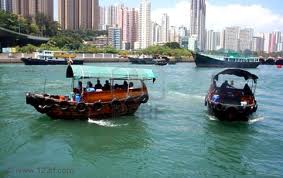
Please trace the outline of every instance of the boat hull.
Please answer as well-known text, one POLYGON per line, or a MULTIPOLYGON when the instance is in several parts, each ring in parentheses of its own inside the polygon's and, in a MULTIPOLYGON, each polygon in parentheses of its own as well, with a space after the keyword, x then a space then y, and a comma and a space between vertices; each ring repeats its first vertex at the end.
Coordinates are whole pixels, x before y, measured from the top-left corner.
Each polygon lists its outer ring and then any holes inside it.
POLYGON ((215 103, 208 101, 207 104, 209 114, 213 115, 219 119, 219 120, 224 121, 234 122, 235 121, 247 121, 249 120, 249 116, 253 114, 257 109, 257 105, 251 106, 245 106, 247 107, 239 106, 226 106, 219 103, 215 103))
POLYGON ((137 97, 129 99, 110 101, 112 102, 102 102, 98 101, 93 103, 77 103, 73 101, 67 101, 61 100, 56 96, 52 96, 45 94, 38 94, 26 93, 26 104, 32 105, 39 113, 45 114, 54 119, 74 120, 76 119, 83 120, 92 119, 94 120, 111 119, 121 116, 131 115, 136 112, 140 105, 144 101, 144 97, 137 97))
MULTIPOLYGON (((25 65, 68 65, 68 60, 47 60, 37 59, 25 58, 21 58, 21 61, 24 62, 25 65)), ((83 65, 84 61, 83 60, 73 59, 72 65, 83 65)))
POLYGON ((276 61, 275 65, 283 65, 283 59, 280 59, 276 61))
POLYGON ((142 59, 138 58, 134 58, 130 57, 128 58, 131 63, 133 64, 137 64, 150 65, 155 64, 155 60, 154 62, 153 58, 144 58, 142 59))
POLYGON ((230 68, 257 68, 260 64, 260 62, 234 62, 224 61, 216 59, 206 56, 199 54, 195 54, 195 62, 197 67, 205 67, 230 68))

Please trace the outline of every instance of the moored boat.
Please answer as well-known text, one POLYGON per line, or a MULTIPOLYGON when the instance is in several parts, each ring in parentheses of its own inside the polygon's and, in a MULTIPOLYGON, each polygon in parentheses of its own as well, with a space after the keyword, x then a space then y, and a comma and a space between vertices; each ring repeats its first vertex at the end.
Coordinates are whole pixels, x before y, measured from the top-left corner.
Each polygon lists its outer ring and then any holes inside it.
POLYGON ((66 73, 66 77, 72 79, 72 85, 73 95, 71 96, 54 95, 35 93, 26 93, 26 103, 32 105, 39 113, 46 114, 52 118, 57 119, 69 119, 67 120, 80 119, 84 120, 89 119, 98 120, 102 119, 134 114, 142 103, 146 103, 149 98, 148 91, 144 81, 147 80, 151 80, 155 81, 155 77, 152 70, 146 69, 122 68, 106 67, 84 66, 68 66, 66 73), (84 89, 82 81, 88 80, 88 85, 84 89), (94 87, 90 81, 97 78, 97 83, 94 87), (100 82, 101 78, 106 80, 104 87, 100 82), (74 82, 78 81, 78 87, 74 88, 74 82), (116 84, 120 81, 125 82, 121 85, 116 84))
POLYGON ((283 64, 283 58, 282 57, 278 57, 275 63, 275 65, 279 65, 282 66, 283 64))
POLYGON ((142 55, 134 57, 128 57, 129 61, 133 64, 138 64, 151 65, 155 64, 155 62, 152 56, 142 55))
POLYGON ((24 62, 25 65, 67 65, 68 63, 72 63, 72 65, 81 65, 85 62, 84 61, 80 59, 76 59, 76 55, 71 53, 62 52, 56 51, 48 51, 44 50, 36 53, 36 57, 34 58, 21 58, 21 61, 24 62))
POLYGON ((231 56, 227 57, 223 56, 217 56, 202 54, 197 53, 193 56, 195 57, 195 62, 197 67, 210 67, 229 68, 257 68, 260 64, 259 60, 258 58, 250 57, 235 57, 231 56))
POLYGON ((238 69, 228 69, 219 73, 212 78, 212 83, 210 87, 207 95, 205 99, 205 104, 208 108, 209 113, 215 116, 220 120, 227 121, 247 121, 250 115, 257 111, 257 106, 258 108, 257 102, 255 98, 255 90, 258 77, 255 75, 248 72, 244 70, 238 69), (234 81, 232 80, 230 85, 226 79, 221 86, 218 85, 220 76, 224 78, 228 75, 239 77, 245 79, 245 85, 243 86, 239 85, 239 80, 237 86, 234 85, 234 81), (250 82, 251 86, 247 83, 250 82))

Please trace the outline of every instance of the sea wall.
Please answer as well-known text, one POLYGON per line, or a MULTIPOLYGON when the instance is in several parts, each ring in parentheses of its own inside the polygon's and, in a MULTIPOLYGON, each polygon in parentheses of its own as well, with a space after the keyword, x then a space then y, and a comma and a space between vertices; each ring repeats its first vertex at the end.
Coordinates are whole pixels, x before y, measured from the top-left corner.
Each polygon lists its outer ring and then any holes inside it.
MULTIPOLYGON (((96 63, 115 62, 128 62, 128 59, 126 58, 119 58, 118 55, 114 54, 77 54, 77 58, 82 59, 87 63, 96 63)), ((4 64, 7 63, 7 64, 12 63, 22 63, 22 61, 20 59, 24 57, 27 58, 35 58, 36 56, 34 53, 30 54, 19 53, 11 54, 4 53, 0 53, 0 63, 4 64)), ((178 62, 194 62, 193 58, 189 58, 187 59, 178 59, 178 62)))

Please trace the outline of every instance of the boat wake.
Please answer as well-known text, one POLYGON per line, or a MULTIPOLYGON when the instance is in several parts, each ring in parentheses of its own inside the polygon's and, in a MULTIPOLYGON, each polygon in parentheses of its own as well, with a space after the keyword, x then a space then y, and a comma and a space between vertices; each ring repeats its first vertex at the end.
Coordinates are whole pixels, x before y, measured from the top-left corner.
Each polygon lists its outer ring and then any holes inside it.
POLYGON ((218 121, 218 120, 215 116, 209 115, 206 116, 210 119, 208 120, 214 121, 218 121))
POLYGON ((248 122, 249 124, 253 124, 258 122, 264 120, 264 117, 262 116, 254 116, 253 118, 252 116, 248 122))
MULTIPOLYGON (((265 117, 260 116, 252 116, 249 120, 249 121, 245 123, 252 124, 256 123, 265 119, 263 118, 265 117)), ((212 121, 219 121, 216 117, 211 115, 207 115, 208 119, 212 121)))
POLYGON ((89 118, 88 121, 88 123, 94 124, 104 127, 119 127, 129 125, 127 124, 116 124, 112 122, 114 121, 104 120, 93 120, 89 118))

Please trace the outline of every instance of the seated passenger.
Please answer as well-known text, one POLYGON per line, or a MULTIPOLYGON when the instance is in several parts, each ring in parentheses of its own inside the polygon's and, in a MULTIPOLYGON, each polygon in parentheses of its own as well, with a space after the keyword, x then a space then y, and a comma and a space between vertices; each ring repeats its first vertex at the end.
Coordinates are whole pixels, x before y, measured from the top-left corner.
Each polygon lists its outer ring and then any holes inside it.
POLYGON ((109 91, 111 88, 111 86, 108 80, 106 80, 106 81, 103 88, 104 91, 109 91))
POLYGON ((134 85, 133 82, 130 82, 129 85, 129 89, 134 89, 134 85))
POLYGON ((98 89, 102 90, 100 89, 102 89, 102 84, 101 86, 100 80, 97 80, 97 84, 95 86, 96 91, 98 89))
POLYGON ((227 79, 221 86, 221 88, 220 86, 221 90, 223 90, 227 88, 229 86, 230 86, 228 83, 227 79))
POLYGON ((234 88, 234 82, 235 81, 231 80, 230 85, 231 88, 234 88))
POLYGON ((115 84, 114 87, 114 89, 120 89, 119 85, 117 84, 115 84))
POLYGON ((93 92, 96 90, 93 88, 93 84, 89 81, 87 83, 86 91, 89 92, 93 92))
POLYGON ((128 82, 126 81, 124 81, 122 88, 124 89, 128 89, 128 82))
POLYGON ((78 94, 82 94, 83 90, 82 82, 80 81, 78 81, 78 85, 77 89, 76 87, 77 91, 78 94))
POLYGON ((88 81, 87 84, 87 88, 93 88, 93 85, 91 81, 88 81))
POLYGON ((246 83, 243 89, 244 90, 244 94, 247 95, 253 95, 253 94, 248 84, 246 83))

